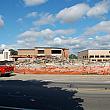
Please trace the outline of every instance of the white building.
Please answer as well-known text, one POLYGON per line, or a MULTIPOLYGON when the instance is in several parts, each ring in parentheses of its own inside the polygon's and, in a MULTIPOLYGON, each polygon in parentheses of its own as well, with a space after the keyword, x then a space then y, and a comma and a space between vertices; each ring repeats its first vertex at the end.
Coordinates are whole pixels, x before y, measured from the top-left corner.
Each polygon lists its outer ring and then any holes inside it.
POLYGON ((0 61, 12 61, 12 58, 10 58, 10 54, 11 54, 9 50, 10 49, 2 49, 4 50, 0 50, 0 61))
POLYGON ((86 50, 78 52, 78 59, 81 60, 87 60, 91 62, 96 62, 94 61, 103 62, 110 61, 110 49, 105 49, 107 50, 101 49, 88 49, 90 50, 86 50))

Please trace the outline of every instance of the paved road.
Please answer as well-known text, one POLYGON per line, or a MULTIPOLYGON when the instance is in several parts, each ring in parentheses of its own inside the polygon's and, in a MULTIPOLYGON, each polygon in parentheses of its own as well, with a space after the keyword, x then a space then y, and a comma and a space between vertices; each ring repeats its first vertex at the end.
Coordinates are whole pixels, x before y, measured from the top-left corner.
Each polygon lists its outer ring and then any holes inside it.
MULTIPOLYGON (((0 109, 5 110, 5 109, 14 110, 14 109, 21 110, 33 109, 37 110, 110 110, 110 84, 108 78, 103 80, 102 79, 99 81, 95 80, 95 82, 93 82, 89 75, 90 83, 89 80, 85 81, 86 80, 80 80, 81 75, 80 77, 79 75, 79 80, 70 80, 72 81, 66 80, 64 83, 64 80, 60 80, 61 78, 59 80, 53 81, 56 79, 52 79, 51 78, 52 82, 48 81, 49 82, 42 81, 40 76, 40 78, 34 76, 30 78, 30 75, 24 75, 26 76, 20 75, 15 75, 17 76, 7 77, 1 77, 0 84, 0 109), (22 78, 20 77, 23 76, 22 78)), ((46 75, 44 79, 45 81, 46 79, 46 75)), ((68 79, 70 78, 65 78, 68 79)), ((78 75, 77 78, 78 79, 78 75)))
POLYGON ((25 108, 32 109, 49 110, 74 110, 72 109, 79 110, 83 110, 83 109, 80 104, 83 100, 80 98, 74 98, 76 91, 71 91, 62 90, 61 88, 57 87, 53 87, 49 88, 45 86, 51 82, 47 82, 32 80, 23 81, 21 80, 1 80, 0 83, 0 107, 6 109, 5 107, 8 107, 13 109, 16 108, 25 108))
POLYGON ((5 80, 9 79, 10 80, 16 80, 14 79, 19 80, 33 80, 33 79, 37 80, 35 79, 40 80, 46 81, 61 82, 83 82, 81 81, 85 82, 89 82, 87 81, 92 82, 100 82, 107 83, 105 82, 110 83, 110 75, 54 75, 42 74, 44 75, 37 74, 39 75, 31 74, 17 74, 16 77, 7 77, 9 78, 5 77, 0 78, 2 81, 2 79, 5 80))
POLYGON ((82 81, 82 83, 80 82, 73 82, 69 83, 71 82, 66 83, 60 82, 53 82, 48 85, 48 87, 60 87, 64 89, 64 90, 66 89, 71 91, 72 89, 72 91, 76 90, 77 92, 75 96, 75 98, 79 98, 83 100, 82 104, 81 102, 83 109, 84 110, 110 110, 110 83, 96 82, 91 82, 93 81, 88 82, 82 81))
POLYGON ((80 93, 78 93, 77 96, 82 98, 83 100, 84 98, 84 103, 83 101, 82 105, 84 109, 85 110, 110 110, 110 92, 106 94, 106 92, 102 92, 99 94, 96 92, 93 93, 85 91, 86 92, 80 93))

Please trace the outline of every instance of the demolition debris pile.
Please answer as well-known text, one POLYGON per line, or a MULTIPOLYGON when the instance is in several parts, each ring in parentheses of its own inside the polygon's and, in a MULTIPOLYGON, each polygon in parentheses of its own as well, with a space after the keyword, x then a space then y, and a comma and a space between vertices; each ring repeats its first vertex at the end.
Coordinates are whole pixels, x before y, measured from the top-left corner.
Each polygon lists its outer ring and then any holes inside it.
POLYGON ((31 63, 27 64, 29 63, 21 63, 15 66, 15 71, 16 73, 29 74, 72 74, 76 75, 85 74, 87 75, 88 74, 108 75, 110 74, 110 63, 94 63, 86 64, 82 63, 78 62, 80 63, 73 63, 75 64, 70 63, 66 64, 43 64, 31 63))

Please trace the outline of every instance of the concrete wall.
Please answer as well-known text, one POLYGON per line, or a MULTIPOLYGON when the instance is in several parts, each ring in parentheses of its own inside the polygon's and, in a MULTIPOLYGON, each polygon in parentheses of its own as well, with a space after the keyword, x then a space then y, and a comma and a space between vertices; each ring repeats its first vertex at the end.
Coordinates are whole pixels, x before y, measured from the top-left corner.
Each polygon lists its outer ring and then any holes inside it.
POLYGON ((83 60, 88 60, 88 50, 83 50, 85 51, 78 52, 78 59, 83 60))
POLYGON ((8 49, 4 49, 3 53, 4 59, 5 60, 11 61, 9 60, 11 60, 10 57, 10 51, 8 49))
POLYGON ((64 51, 64 58, 68 59, 69 57, 69 51, 70 50, 66 49, 64 51))
POLYGON ((94 55, 110 55, 110 50, 89 50, 88 53, 89 55, 93 54, 94 55))
POLYGON ((51 49, 47 48, 48 49, 45 49, 44 53, 45 51, 45 55, 51 55, 51 49))
POLYGON ((21 50, 22 49, 18 50, 18 55, 28 55, 26 56, 31 55, 36 55, 36 53, 35 49, 23 49, 21 50))
POLYGON ((0 54, 0 61, 5 61, 5 60, 9 61, 13 61, 12 57, 11 59, 10 57, 10 53, 9 49, 4 49, 2 54, 0 54))
POLYGON ((110 50, 89 50, 89 51, 88 55, 90 60, 93 61, 109 61, 110 59, 110 50), (94 58, 90 58, 91 54, 94 58))
POLYGON ((0 61, 3 61, 4 59, 4 55, 2 54, 0 54, 0 61))
POLYGON ((86 51, 82 51, 78 53, 78 59, 84 60, 88 60, 92 62, 93 60, 93 62, 96 61, 102 61, 100 62, 106 61, 110 61, 110 50, 84 50, 86 51))
POLYGON ((67 59, 69 56, 69 50, 68 49, 64 49, 60 48, 62 49, 56 48, 37 48, 33 49, 18 49, 18 56, 26 56, 30 55, 31 57, 31 55, 38 56, 53 56, 62 57, 63 59, 63 57, 67 59), (52 54, 51 51, 54 50, 61 50, 61 54, 52 54), (44 50, 44 54, 38 54, 38 50, 44 50))

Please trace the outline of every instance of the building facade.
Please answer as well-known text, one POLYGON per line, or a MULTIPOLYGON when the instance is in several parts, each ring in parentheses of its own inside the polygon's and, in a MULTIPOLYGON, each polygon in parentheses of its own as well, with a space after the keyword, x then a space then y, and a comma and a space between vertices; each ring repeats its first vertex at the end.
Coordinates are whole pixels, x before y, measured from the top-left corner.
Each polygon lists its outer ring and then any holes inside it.
POLYGON ((12 61, 12 58, 10 58, 11 51, 10 53, 9 49, 2 49, 4 50, 0 50, 0 61, 12 61))
POLYGON ((81 60, 87 60, 91 62, 96 62, 94 61, 103 62, 110 61, 110 50, 106 50, 94 49, 89 49, 91 50, 86 50, 78 52, 78 59, 81 60))
POLYGON ((52 57, 53 56, 65 59, 68 59, 69 57, 69 49, 63 48, 49 47, 36 47, 32 49, 18 49, 18 55, 13 57, 20 58, 32 58, 35 57, 33 58, 47 57, 52 57))

